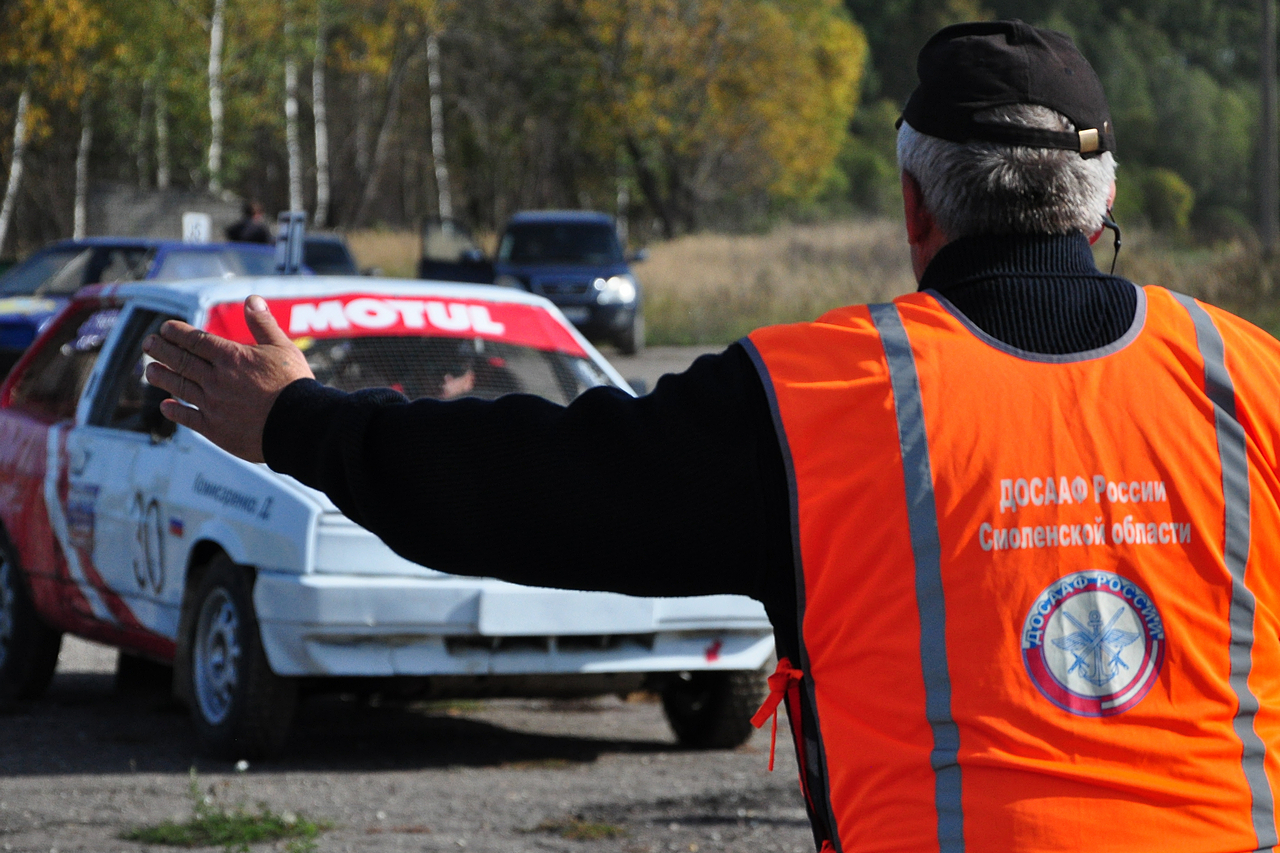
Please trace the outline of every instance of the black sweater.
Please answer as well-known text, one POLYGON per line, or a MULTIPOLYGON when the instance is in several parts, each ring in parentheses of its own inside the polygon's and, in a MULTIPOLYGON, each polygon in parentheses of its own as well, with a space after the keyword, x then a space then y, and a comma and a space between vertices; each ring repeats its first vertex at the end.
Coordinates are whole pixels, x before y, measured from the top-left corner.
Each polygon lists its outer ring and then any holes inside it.
MULTIPOLYGON (((762 601, 773 622, 780 655, 795 655, 797 627, 790 515, 782 460, 763 386, 744 348, 736 344, 719 354, 700 357, 684 374, 663 376, 651 394, 634 400, 616 389, 592 389, 566 407, 523 394, 492 401, 409 401, 389 389, 346 394, 303 379, 285 388, 272 411, 263 438, 268 465, 326 493, 340 509, 410 559, 450 573, 493 576, 533 585, 663 596, 737 592, 762 601)), ((927 269, 920 286, 941 293, 983 331, 1020 349, 1044 353, 1080 352, 1109 344, 1129 330, 1137 304, 1136 289, 1125 280, 1098 272, 1086 239, 1076 236, 961 239, 942 248, 927 269)))

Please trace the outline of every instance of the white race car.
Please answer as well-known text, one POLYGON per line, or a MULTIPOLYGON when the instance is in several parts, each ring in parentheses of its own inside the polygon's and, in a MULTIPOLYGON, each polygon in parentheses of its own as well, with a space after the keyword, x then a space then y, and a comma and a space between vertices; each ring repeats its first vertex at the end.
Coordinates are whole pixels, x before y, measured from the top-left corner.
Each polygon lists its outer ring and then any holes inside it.
POLYGON ((245 463, 159 416, 160 392, 144 381, 141 342, 170 317, 248 343, 241 305, 250 292, 262 295, 321 381, 345 390, 393 386, 411 397, 494 396, 520 390, 565 403, 590 386, 627 384, 548 301, 513 289, 357 278, 280 277, 95 287, 80 293, 21 359, 0 394, 0 697, 33 697, 49 683, 63 631, 117 646, 124 667, 144 659, 174 666, 174 692, 188 704, 202 746, 213 753, 245 758, 279 749, 286 738, 301 685, 382 688, 386 678, 428 697, 594 695, 646 688, 659 691, 678 740, 690 746, 735 746, 751 733, 748 718, 765 691, 763 669, 774 651, 770 625, 760 604, 737 596, 655 599, 521 587, 493 580, 451 576, 407 561, 341 514, 324 495, 261 465, 245 463))

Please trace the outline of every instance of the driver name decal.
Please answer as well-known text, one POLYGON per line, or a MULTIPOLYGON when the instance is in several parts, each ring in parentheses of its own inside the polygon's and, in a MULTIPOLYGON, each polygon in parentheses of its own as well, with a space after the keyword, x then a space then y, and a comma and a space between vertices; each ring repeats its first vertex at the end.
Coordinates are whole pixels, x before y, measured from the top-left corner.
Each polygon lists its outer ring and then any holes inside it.
POLYGON ((212 499, 226 508, 239 510, 251 515, 259 513, 259 499, 225 485, 205 479, 202 474, 197 474, 193 486, 195 494, 212 499))

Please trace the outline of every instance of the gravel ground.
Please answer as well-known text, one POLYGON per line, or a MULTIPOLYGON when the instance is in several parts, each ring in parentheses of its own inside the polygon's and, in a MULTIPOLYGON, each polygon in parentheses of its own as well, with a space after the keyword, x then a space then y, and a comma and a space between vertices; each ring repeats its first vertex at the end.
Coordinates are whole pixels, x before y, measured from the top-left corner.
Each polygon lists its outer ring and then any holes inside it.
POLYGON ((628 851, 807 851, 812 849, 789 742, 780 743, 775 773, 767 773, 769 738, 767 728, 738 750, 698 752, 677 749, 657 703, 613 698, 573 702, 507 700, 451 706, 383 703, 340 697, 315 697, 304 704, 295 736, 284 757, 237 772, 232 764, 197 757, 185 712, 175 707, 162 689, 119 692, 113 686, 114 651, 69 637, 53 685, 45 699, 4 709, 0 717, 0 849, 7 851, 133 851, 165 849, 118 839, 127 828, 190 817, 190 772, 218 804, 299 814, 333 824, 317 841, 317 851, 458 851, 628 851), (612 835, 591 841, 573 837, 575 825, 612 835))
MULTIPOLYGON (((193 808, 188 791, 193 771, 201 791, 218 805, 301 815, 332 824, 316 841, 315 851, 480 851, 484 853, 716 851, 755 853, 813 851, 789 740, 779 744, 776 772, 768 773, 768 728, 738 750, 697 752, 678 749, 657 703, 609 698, 583 702, 497 701, 449 706, 368 701, 347 697, 313 697, 303 705, 293 739, 284 757, 239 771, 231 764, 197 757, 186 712, 173 704, 163 689, 119 691, 113 686, 114 650, 67 637, 53 686, 40 701, 0 708, 0 850, 48 853, 167 850, 118 838, 127 829, 190 817, 193 808), (582 839, 591 830, 607 837, 582 839)), ((681 370, 698 354, 723 348, 654 347, 636 358, 609 354, 624 376, 644 378, 651 390, 662 373, 681 370)), ((285 844, 263 844, 254 850, 285 850, 285 844)))

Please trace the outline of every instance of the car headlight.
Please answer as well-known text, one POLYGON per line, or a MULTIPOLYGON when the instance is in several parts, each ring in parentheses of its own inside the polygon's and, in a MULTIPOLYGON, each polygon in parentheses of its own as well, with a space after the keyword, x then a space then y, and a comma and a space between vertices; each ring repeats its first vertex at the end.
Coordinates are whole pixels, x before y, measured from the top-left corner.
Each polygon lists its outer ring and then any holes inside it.
POLYGON ((598 293, 597 302, 601 304, 620 304, 633 303, 636 298, 636 287, 635 280, 630 274, 614 275, 608 279, 598 278, 592 283, 598 293))
POLYGON ((519 289, 524 289, 523 283, 515 276, 508 274, 502 274, 495 277, 494 284, 497 286, 519 289))

